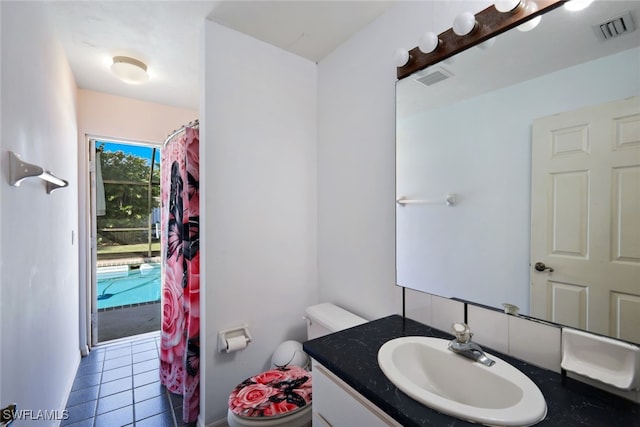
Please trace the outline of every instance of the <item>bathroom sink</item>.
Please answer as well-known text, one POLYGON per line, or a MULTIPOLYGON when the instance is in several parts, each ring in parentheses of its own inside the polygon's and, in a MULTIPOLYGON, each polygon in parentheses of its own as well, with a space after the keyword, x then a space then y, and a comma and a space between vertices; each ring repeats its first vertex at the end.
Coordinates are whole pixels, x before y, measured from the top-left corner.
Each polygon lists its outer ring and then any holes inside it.
POLYGON ((547 408, 545 400, 540 390, 526 375, 508 363, 492 355, 486 354, 496 363, 489 367, 448 350, 449 341, 431 337, 412 336, 394 339, 383 344, 378 353, 378 363, 385 376, 398 388, 412 398, 433 409, 468 421, 494 426, 527 426, 535 424, 545 418, 547 408))

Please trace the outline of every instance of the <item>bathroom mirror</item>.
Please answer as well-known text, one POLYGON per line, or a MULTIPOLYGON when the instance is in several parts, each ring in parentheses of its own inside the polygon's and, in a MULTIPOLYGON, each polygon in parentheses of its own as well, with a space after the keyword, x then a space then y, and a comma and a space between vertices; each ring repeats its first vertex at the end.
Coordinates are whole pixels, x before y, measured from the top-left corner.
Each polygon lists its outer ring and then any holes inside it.
MULTIPOLYGON (((625 287, 622 300, 611 297, 600 298, 602 306, 592 306, 587 284, 580 291, 565 285, 561 271, 536 271, 530 244, 539 237, 531 234, 532 206, 532 129, 538 119, 640 95, 640 30, 631 27, 640 25, 640 3, 633 1, 596 1, 585 10, 573 12, 561 7, 545 14, 537 27, 527 33, 513 29, 485 43, 398 81, 396 91, 396 196, 396 264, 398 285, 446 297, 454 297, 502 309, 502 303, 516 304, 520 313, 637 342, 640 338, 637 331, 614 331, 613 327, 593 326, 583 311, 598 312, 612 319, 614 309, 624 306, 633 323, 640 321, 640 234, 626 235, 627 255, 620 263, 628 267, 626 276, 634 282, 631 290, 625 287), (570 295, 563 301, 550 298, 536 303, 546 307, 555 304, 555 312, 542 314, 539 307, 532 309, 532 285, 536 277, 543 277, 544 287, 550 287, 553 280, 560 294, 570 295), (621 16, 629 32, 605 40, 599 25, 621 16)), ((630 149, 628 154, 639 166, 629 168, 632 187, 625 221, 640 225, 640 185, 640 154, 630 149)), ((612 246, 609 237, 603 243, 594 232, 584 237, 590 246, 612 246)), ((634 124, 626 128, 630 136, 638 136, 640 125, 634 124)), ((556 253, 555 259, 571 258, 570 254, 556 253)), ((575 218, 576 225, 585 219, 575 218)))

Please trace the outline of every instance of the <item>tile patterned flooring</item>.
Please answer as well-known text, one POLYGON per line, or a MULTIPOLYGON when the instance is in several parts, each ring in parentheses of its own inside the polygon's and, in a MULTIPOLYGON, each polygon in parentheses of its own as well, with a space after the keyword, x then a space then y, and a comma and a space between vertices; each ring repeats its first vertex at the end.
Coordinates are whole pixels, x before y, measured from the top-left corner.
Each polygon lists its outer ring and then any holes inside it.
POLYGON ((109 343, 94 347, 88 356, 82 358, 67 402, 68 418, 61 423, 61 427, 115 427, 122 426, 151 427, 193 427, 197 423, 183 424, 181 417, 182 397, 169 392, 159 381, 159 355, 160 339, 158 333, 151 333, 109 343))

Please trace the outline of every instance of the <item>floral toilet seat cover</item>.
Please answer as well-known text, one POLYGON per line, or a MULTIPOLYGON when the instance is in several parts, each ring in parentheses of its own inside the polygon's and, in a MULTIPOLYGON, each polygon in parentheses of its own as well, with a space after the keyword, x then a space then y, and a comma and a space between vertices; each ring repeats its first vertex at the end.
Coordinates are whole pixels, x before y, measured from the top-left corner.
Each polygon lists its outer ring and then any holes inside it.
POLYGON ((311 372, 296 366, 291 366, 270 370, 254 376, 247 379, 237 386, 229 396, 229 408, 233 414, 243 417, 277 417, 289 415, 302 409, 312 402, 312 381, 311 372))

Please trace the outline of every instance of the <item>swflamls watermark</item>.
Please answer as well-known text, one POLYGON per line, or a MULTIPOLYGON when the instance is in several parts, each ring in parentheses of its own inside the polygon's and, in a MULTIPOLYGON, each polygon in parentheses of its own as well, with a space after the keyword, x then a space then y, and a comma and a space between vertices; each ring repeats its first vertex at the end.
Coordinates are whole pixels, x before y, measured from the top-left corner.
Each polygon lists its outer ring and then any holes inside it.
POLYGON ((61 421, 69 418, 68 410, 44 410, 22 409, 6 408, 1 410, 0 415, 0 419, 13 421, 20 420, 27 420, 34 421, 32 420, 49 421, 61 421))

